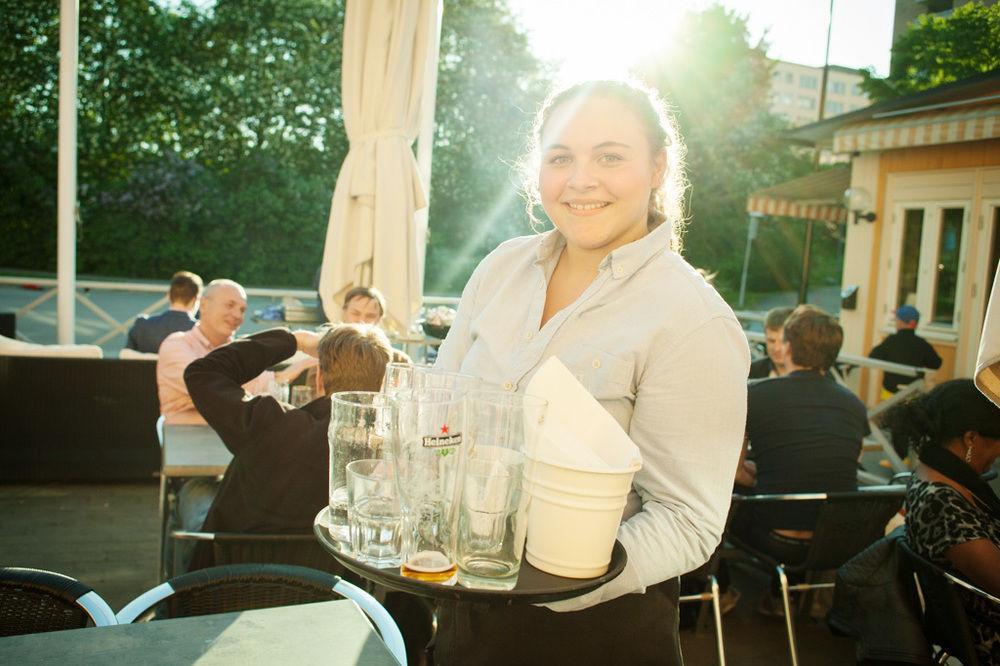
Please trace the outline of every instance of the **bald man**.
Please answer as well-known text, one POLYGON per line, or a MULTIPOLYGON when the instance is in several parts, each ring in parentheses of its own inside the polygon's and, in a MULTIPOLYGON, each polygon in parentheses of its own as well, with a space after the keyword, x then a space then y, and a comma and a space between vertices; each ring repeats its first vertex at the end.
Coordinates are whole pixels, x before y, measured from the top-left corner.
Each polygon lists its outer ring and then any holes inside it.
MULTIPOLYGON (((205 356, 211 351, 232 341, 236 332, 243 323, 247 307, 246 293, 242 286, 232 280, 219 279, 213 281, 206 287, 202 296, 199 321, 188 331, 174 333, 167 337, 160 346, 157 367, 157 380, 160 408, 166 424, 206 424, 193 404, 183 377, 185 369, 192 361, 205 356)), ((303 369, 294 365, 278 373, 266 371, 243 386, 250 395, 264 394, 272 382, 283 383, 291 380, 303 369)))

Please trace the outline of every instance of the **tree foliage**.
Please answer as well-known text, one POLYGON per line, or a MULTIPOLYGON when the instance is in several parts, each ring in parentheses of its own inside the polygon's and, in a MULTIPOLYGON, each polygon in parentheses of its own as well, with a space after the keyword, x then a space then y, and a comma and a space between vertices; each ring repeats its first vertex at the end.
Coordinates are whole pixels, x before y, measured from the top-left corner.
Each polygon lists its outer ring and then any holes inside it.
MULTIPOLYGON (((254 285, 309 286, 320 262, 332 191, 347 145, 340 113, 340 68, 345 0, 218 0, 214 3, 86 0, 80 6, 79 153, 80 228, 77 259, 80 273, 161 279, 184 267, 210 278, 226 276, 254 285)), ((436 129, 425 292, 457 295, 481 257, 503 239, 531 232, 518 191, 515 168, 535 112, 549 84, 548 72, 530 51, 527 37, 502 0, 451 0, 445 5, 436 110, 436 129)), ((785 124, 766 111, 769 69, 762 44, 750 45, 744 18, 714 7, 689 15, 672 44, 649 61, 643 75, 674 102, 689 149, 691 227, 685 242, 692 263, 720 273, 717 284, 730 293, 737 286, 746 228, 745 202, 748 192, 808 172, 810 161, 777 139, 785 124)), ((42 270, 55 269, 58 3, 0 0, 0 27, 7 38, 0 47, 0 92, 8 102, 0 111, 0 267, 42 270)), ((786 222, 764 225, 751 283, 763 289, 796 286, 802 224, 786 222)))
POLYGON ((890 72, 886 78, 877 78, 871 70, 863 71, 862 88, 874 102, 891 99, 996 70, 1000 64, 1000 3, 987 6, 973 2, 958 7, 947 17, 923 13, 894 43, 890 72))

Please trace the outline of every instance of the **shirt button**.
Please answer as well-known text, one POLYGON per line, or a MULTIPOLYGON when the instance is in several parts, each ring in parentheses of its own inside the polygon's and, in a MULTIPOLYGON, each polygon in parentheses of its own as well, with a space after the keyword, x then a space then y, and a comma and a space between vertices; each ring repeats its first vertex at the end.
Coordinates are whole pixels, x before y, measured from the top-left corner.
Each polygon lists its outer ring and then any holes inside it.
POLYGON ((624 269, 621 265, 616 265, 613 270, 614 275, 619 276, 623 275, 624 269))
POLYGON ((533 337, 533 332, 529 331, 524 334, 525 339, 530 341, 533 337))
POLYGON ((503 385, 504 390, 509 391, 513 390, 513 383, 509 381, 506 381, 503 385))
POLYGON ((592 362, 592 367, 595 369, 599 369, 601 366, 601 362, 599 358, 595 358, 592 362))

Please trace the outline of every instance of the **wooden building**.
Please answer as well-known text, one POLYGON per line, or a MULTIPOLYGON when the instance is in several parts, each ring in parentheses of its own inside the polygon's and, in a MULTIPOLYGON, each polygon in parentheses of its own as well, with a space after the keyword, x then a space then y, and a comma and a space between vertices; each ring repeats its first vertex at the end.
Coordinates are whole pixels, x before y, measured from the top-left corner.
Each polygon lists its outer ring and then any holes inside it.
MULTIPOLYGON (((846 294, 857 286, 855 302, 846 298, 839 315, 845 334, 843 352, 862 356, 893 330, 893 309, 902 304, 914 305, 922 314, 918 334, 930 341, 945 361, 931 381, 967 376, 973 372, 989 292, 1000 254, 1000 73, 991 73, 882 103, 790 131, 790 139, 850 157, 848 196, 838 200, 827 191, 837 172, 809 176, 793 188, 794 181, 754 193, 748 201, 748 211, 821 220, 843 219, 846 226, 845 255, 842 283, 846 294)), ((863 373, 855 379, 858 392, 873 402, 878 388, 863 373)))

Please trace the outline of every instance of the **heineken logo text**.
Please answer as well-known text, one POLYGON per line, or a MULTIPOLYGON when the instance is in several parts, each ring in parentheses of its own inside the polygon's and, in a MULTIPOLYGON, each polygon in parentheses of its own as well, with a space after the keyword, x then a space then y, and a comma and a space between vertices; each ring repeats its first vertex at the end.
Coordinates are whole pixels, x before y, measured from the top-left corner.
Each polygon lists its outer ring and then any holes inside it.
POLYGON ((434 436, 424 436, 422 439, 422 444, 424 448, 441 448, 459 446, 462 444, 462 433, 450 434, 434 436))

